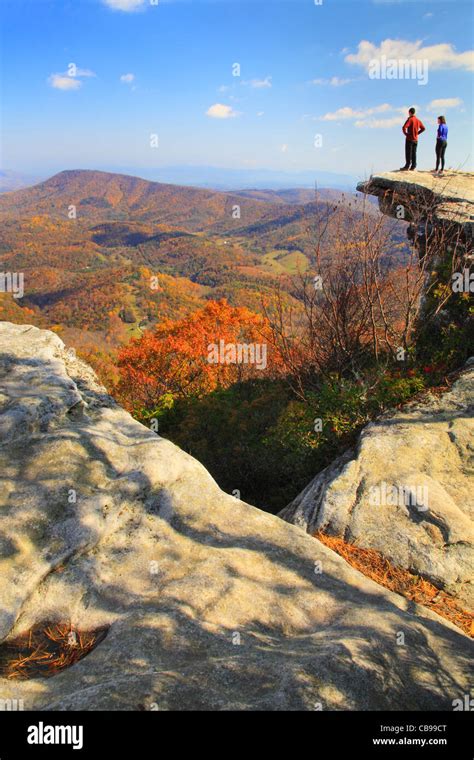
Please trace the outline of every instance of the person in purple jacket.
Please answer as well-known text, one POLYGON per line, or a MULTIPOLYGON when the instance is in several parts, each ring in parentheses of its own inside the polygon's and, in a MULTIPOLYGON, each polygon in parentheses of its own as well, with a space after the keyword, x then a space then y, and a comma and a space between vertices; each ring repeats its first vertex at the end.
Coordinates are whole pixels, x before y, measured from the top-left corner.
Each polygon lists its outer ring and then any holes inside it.
POLYGON ((446 124, 446 120, 444 116, 438 116, 438 125, 436 145, 436 167, 435 172, 442 176, 445 165, 445 155, 447 144, 448 128, 446 124), (440 165, 441 163, 441 170, 438 172, 440 165))

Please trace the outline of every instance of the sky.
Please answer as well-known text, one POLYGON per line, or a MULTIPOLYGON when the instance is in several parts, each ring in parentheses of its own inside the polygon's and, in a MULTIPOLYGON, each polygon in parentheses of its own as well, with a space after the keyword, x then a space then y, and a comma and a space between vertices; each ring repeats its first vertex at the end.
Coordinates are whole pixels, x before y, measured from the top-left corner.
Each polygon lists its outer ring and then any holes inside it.
POLYGON ((428 130, 420 137, 419 168, 433 169, 437 115, 445 114, 449 129, 447 166, 471 171, 474 165, 472 128, 474 55, 472 33, 473 3, 455 0, 188 0, 0 0, 1 34, 1 169, 46 175, 65 169, 129 167, 148 169, 163 166, 204 166, 285 171, 324 171, 348 174, 364 179, 374 172, 397 168, 404 163, 402 125, 412 104, 428 130))

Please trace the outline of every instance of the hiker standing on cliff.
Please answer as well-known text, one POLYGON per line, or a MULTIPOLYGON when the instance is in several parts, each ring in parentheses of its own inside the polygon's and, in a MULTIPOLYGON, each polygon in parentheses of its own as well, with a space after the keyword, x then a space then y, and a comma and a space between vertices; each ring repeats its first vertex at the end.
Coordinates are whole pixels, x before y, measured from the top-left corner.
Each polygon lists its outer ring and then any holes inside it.
POLYGON ((415 115, 415 108, 410 108, 408 118, 402 128, 402 130, 406 138, 405 151, 406 161, 405 166, 400 169, 401 171, 414 170, 416 169, 417 159, 418 136, 426 130, 423 124, 415 115))
POLYGON ((445 117, 440 115, 438 118, 438 125, 436 145, 436 167, 435 172, 442 176, 445 168, 445 154, 447 146, 448 129, 445 117), (442 169, 438 172, 440 164, 442 169))

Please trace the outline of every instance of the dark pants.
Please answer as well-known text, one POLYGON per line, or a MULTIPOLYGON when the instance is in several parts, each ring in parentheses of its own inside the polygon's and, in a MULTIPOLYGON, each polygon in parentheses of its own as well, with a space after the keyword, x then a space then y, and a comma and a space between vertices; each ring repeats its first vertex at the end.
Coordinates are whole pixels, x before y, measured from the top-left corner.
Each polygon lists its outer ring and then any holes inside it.
POLYGON ((436 171, 438 171, 439 166, 441 162, 441 170, 443 171, 445 167, 445 154, 447 146, 447 141, 445 140, 437 139, 436 146, 436 171))
POLYGON ((418 143, 407 139, 405 147, 406 160, 406 164, 405 164, 407 168, 416 168, 417 160, 417 147, 418 143))

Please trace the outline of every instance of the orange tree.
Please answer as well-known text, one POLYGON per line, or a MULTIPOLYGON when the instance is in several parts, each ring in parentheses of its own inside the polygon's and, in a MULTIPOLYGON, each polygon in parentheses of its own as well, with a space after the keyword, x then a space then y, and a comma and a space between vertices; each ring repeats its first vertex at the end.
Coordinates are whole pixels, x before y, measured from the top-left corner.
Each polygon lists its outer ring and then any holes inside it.
POLYGON ((256 377, 277 376, 280 366, 279 356, 269 341, 270 331, 267 319, 242 307, 233 307, 225 300, 211 301, 203 308, 177 321, 166 320, 158 324, 153 331, 146 332, 139 338, 134 339, 119 352, 118 363, 120 377, 115 393, 123 404, 139 419, 147 419, 148 413, 164 408, 175 399, 202 396, 220 388, 226 388, 234 383, 256 377))

